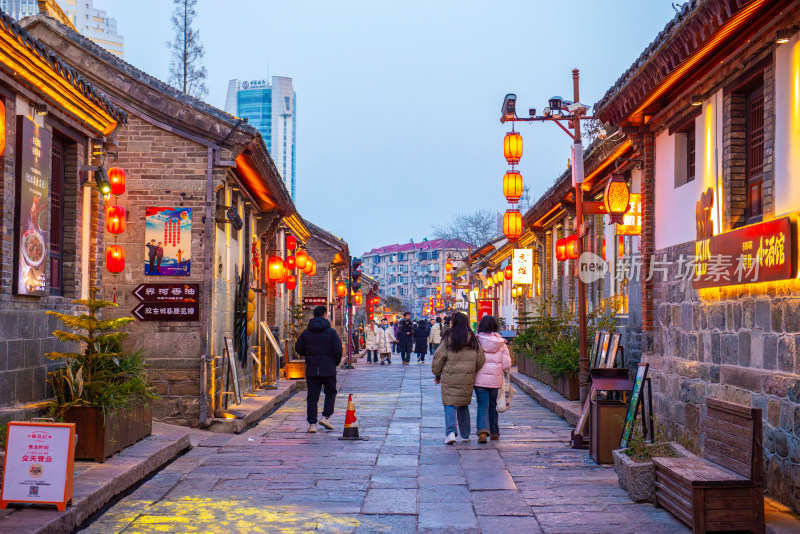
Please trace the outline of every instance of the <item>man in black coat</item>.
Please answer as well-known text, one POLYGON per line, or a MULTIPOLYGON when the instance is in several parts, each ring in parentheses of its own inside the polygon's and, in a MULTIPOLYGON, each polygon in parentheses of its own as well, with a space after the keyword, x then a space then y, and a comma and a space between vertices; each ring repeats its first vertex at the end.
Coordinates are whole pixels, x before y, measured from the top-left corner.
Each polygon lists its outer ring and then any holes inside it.
POLYGON ((322 418, 319 422, 322 426, 330 430, 334 429, 330 419, 334 411, 336 392, 336 369, 341 362, 343 353, 342 342, 338 334, 331 326, 327 318, 327 310, 325 306, 317 306, 313 312, 313 317, 309 323, 308 328, 301 333, 295 345, 295 353, 305 358, 306 365, 307 399, 307 420, 309 424, 308 432, 316 432, 318 404, 321 390, 324 386, 325 397, 322 418))
POLYGON ((403 365, 409 365, 410 361, 410 355, 414 347, 414 336, 415 328, 414 324, 411 320, 411 316, 410 312, 405 312, 402 320, 398 324, 398 328, 396 337, 398 342, 398 352, 400 352, 403 365))

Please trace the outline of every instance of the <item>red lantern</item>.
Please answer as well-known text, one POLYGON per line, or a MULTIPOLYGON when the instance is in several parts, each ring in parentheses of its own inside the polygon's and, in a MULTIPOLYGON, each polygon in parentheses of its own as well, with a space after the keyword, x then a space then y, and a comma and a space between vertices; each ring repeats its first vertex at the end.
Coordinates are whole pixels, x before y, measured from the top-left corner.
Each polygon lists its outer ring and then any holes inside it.
POLYGON ((445 292, 448 296, 449 295, 452 293, 452 286, 448 285, 446 285, 445 288, 445 292))
POLYGON ((604 191, 603 202, 606 210, 610 217, 610 223, 622 223, 624 214, 628 211, 630 199, 630 195, 627 184, 623 175, 618 173, 612 173, 611 177, 607 183, 604 191))
POLYGON ((286 286, 287 290, 293 290, 296 288, 297 280, 296 276, 292 275, 288 275, 286 282, 286 286))
POLYGON ((308 259, 308 255, 305 250, 298 250, 295 255, 297 268, 301 270, 305 269, 308 259))
POLYGON ((105 217, 106 215, 106 227, 109 233, 114 234, 120 234, 125 231, 126 223, 125 211, 123 207, 110 205, 106 207, 105 217))
POLYGON ((452 270, 453 266, 453 265, 452 261, 448 259, 445 264, 445 270, 449 272, 450 271, 452 270))
POLYGON ((503 184, 503 189, 504 195, 509 203, 518 203, 523 192, 523 181, 520 171, 512 170, 505 173, 503 184))
POLYGON ((122 272, 125 267, 125 252, 123 247, 115 244, 107 246, 106 255, 106 267, 109 272, 116 274, 122 272))
POLYGON ((504 275, 506 280, 511 280, 513 277, 513 270, 511 265, 510 265, 505 268, 505 270, 504 275))
POLYGON ((344 282, 338 282, 336 288, 337 296, 340 298, 344 298, 347 294, 347 288, 344 282))
POLYGON ((521 237, 523 232, 523 226, 522 215, 518 209, 511 209, 506 211, 503 218, 503 231, 507 239, 514 241, 521 237))
POLYGON ((270 281, 277 282, 282 279, 285 271, 284 261, 279 256, 271 256, 268 261, 268 276, 270 281))
POLYGON ((317 269, 317 265, 315 260, 311 259, 311 264, 312 266, 310 272, 306 273, 308 277, 312 277, 316 275, 317 269))
POLYGON ((512 165, 518 164, 521 158, 523 149, 523 143, 521 135, 518 133, 513 131, 506 134, 504 140, 504 155, 508 163, 512 165))
POLYGON ((356 293, 354 297, 356 306, 357 305, 359 305, 362 303, 363 299, 362 295, 359 291, 358 293, 356 293))
POLYGON ((308 275, 311 276, 312 270, 314 270, 315 266, 315 261, 309 256, 308 256, 306 261, 305 268, 303 268, 303 272, 308 275))
POLYGON ((287 249, 292 251, 296 249, 297 245, 297 242, 295 237, 290 235, 286 237, 286 245, 287 249))
POLYGON ((567 254, 566 249, 567 247, 566 242, 566 238, 561 238, 556 241, 556 259, 559 261, 567 261, 567 254))
POLYGON ((126 174, 125 170, 119 167, 113 167, 108 170, 107 174, 110 185, 110 193, 116 195, 124 194, 126 189, 126 174))
POLYGON ((578 259, 578 239, 577 235, 573 234, 566 238, 566 254, 568 259, 578 259))
POLYGON ((290 271, 294 270, 296 267, 296 261, 295 256, 291 255, 286 258, 285 263, 286 269, 290 271))
POLYGON ((437 285, 436 287, 436 291, 437 293, 441 293, 441 285, 437 285))

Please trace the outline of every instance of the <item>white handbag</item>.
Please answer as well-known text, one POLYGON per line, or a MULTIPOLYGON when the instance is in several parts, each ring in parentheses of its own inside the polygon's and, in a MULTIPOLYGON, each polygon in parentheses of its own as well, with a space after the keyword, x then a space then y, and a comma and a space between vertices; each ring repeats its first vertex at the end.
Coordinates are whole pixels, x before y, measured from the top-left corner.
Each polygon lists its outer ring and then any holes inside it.
POLYGON ((511 400, 515 393, 515 389, 511 386, 508 372, 504 372, 502 386, 499 388, 496 407, 498 413, 502 413, 506 411, 510 408, 511 400))

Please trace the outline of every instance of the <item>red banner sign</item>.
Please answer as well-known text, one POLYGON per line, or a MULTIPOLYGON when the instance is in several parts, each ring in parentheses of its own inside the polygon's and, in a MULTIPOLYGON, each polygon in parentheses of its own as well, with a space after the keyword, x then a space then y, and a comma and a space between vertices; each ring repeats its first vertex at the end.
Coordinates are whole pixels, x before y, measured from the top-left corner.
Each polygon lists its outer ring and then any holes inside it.
POLYGON ((484 315, 493 315, 493 300, 478 300, 478 324, 484 315))
POLYGON ((696 241, 693 287, 704 288, 792 279, 797 271, 795 245, 796 228, 788 216, 712 236, 706 239, 696 241))

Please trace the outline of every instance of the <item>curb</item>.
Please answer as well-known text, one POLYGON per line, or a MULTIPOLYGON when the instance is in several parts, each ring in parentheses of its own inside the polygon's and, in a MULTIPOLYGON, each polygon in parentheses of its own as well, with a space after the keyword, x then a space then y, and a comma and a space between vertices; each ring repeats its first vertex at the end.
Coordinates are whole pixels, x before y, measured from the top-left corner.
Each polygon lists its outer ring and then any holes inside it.
POLYGON ((550 387, 539 381, 522 374, 512 368, 510 375, 511 381, 541 405, 553 412, 571 425, 575 427, 579 419, 582 407, 580 401, 568 401, 561 395, 550 387))
POLYGON ((278 390, 264 390, 255 397, 245 397, 240 405, 228 407, 228 411, 244 412, 244 417, 233 419, 216 418, 209 420, 206 430, 217 433, 232 433, 239 434, 278 407, 298 390, 300 381, 292 380, 280 380, 278 390))

